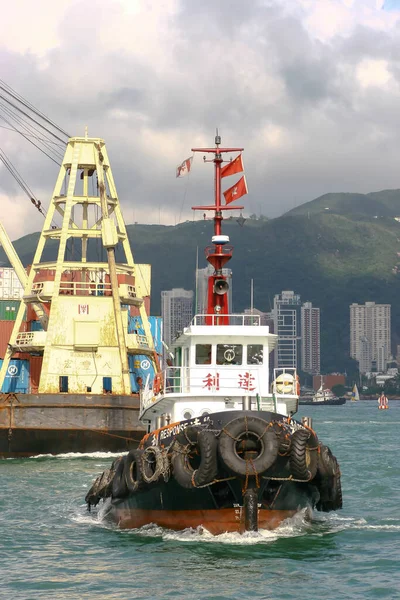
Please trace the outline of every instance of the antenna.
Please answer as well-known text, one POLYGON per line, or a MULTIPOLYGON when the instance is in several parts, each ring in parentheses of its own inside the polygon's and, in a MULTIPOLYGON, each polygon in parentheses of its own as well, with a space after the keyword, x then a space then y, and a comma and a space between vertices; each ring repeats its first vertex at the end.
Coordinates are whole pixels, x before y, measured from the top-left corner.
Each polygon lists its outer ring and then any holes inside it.
POLYGON ((199 250, 197 245, 196 252, 196 266, 195 285, 195 313, 197 313, 198 307, 198 261, 198 254, 199 250))

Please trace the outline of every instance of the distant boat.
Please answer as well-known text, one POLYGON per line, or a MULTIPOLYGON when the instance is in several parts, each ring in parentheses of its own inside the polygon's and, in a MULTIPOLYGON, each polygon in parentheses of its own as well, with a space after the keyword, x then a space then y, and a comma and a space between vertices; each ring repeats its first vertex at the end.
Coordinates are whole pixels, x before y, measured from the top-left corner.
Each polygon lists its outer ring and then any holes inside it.
POLYGON ((360 400, 359 393, 358 389, 356 384, 355 384, 352 391, 351 397, 351 401, 355 402, 360 400))
POLYGON ((346 397, 338 397, 329 389, 323 389, 323 384, 321 381, 321 385, 317 392, 311 397, 309 396, 304 396, 299 398, 299 405, 310 405, 315 406, 328 405, 332 406, 337 405, 342 405, 346 403, 346 397))

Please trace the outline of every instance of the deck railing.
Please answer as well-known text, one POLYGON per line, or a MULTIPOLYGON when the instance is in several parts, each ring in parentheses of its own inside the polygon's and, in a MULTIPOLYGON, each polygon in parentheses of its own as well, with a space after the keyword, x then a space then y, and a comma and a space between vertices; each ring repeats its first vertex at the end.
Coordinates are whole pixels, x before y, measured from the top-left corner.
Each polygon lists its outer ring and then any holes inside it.
POLYGON ((229 326, 261 326, 261 319, 260 315, 242 314, 230 314, 226 315, 208 314, 196 314, 189 325, 195 326, 206 325, 206 319, 207 321, 207 325, 219 325, 219 320, 223 317, 229 319, 229 326))

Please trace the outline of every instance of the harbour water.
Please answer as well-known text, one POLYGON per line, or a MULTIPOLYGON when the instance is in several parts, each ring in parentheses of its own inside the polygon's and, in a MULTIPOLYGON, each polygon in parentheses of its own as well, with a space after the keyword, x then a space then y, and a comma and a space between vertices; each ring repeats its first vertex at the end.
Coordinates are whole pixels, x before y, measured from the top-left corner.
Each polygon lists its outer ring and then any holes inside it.
POLYGON ((392 403, 388 411, 378 411, 376 401, 363 401, 336 407, 303 407, 297 416, 309 415, 321 440, 330 447, 341 465, 344 509, 335 513, 314 513, 311 523, 299 515, 274 532, 264 531, 243 536, 228 534, 213 538, 205 532, 189 531, 177 533, 150 526, 134 531, 120 531, 106 523, 97 515, 86 511, 84 497, 95 476, 111 464, 112 455, 70 455, 0 460, 0 597, 25 600, 58 599, 78 600, 87 599, 117 600, 158 598, 186 600, 293 599, 323 598, 327 600, 350 599, 400 598, 400 474, 399 447, 400 403, 392 403))

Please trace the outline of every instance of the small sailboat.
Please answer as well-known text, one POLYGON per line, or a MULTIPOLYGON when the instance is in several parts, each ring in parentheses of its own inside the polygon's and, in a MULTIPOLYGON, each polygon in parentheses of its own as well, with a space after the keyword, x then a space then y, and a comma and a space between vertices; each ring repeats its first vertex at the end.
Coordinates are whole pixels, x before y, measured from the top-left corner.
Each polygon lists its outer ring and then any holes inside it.
POLYGON ((378 409, 381 410, 385 410, 389 408, 388 399, 384 392, 382 392, 378 400, 378 409))
POLYGON ((355 402, 360 400, 358 388, 356 384, 355 383, 352 390, 352 394, 351 401, 355 402))

